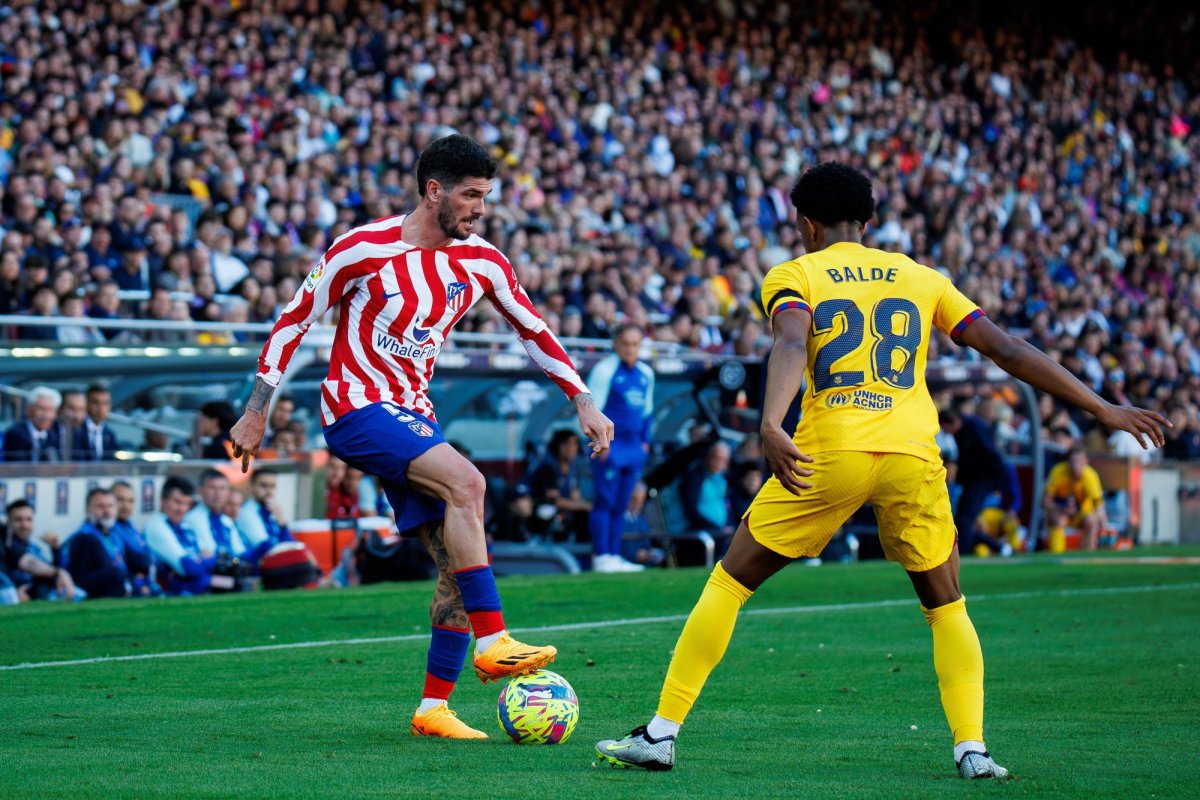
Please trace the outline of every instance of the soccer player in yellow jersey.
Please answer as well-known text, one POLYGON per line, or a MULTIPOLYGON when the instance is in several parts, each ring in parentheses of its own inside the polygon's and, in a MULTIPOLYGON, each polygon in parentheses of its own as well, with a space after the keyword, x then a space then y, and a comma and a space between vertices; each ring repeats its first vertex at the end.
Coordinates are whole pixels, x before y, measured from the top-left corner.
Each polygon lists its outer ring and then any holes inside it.
POLYGON ((1107 523, 1101 480, 1096 470, 1089 465, 1086 452, 1081 446, 1075 446, 1069 451, 1067 459, 1052 468, 1047 478, 1044 491, 1044 505, 1050 522, 1052 550, 1054 541, 1063 537, 1065 527, 1076 527, 1080 532, 1084 549, 1093 550, 1097 547, 1100 533, 1107 523))
POLYGON ((1161 447, 1166 419, 1151 411, 1110 405, 1030 344, 1002 332, 944 276, 903 256, 864 247, 860 241, 875 208, 869 178, 845 164, 825 163, 806 171, 790 194, 806 254, 769 271, 761 295, 774 332, 761 430, 765 457, 772 473, 745 515, 723 560, 716 565, 677 642, 654 719, 622 738, 597 743, 598 756, 611 763, 665 771, 675 764, 675 736, 727 646, 740 608, 766 579, 798 557, 817 556, 843 522, 866 501, 875 509, 884 554, 907 570, 932 633, 934 662, 943 706, 954 740, 954 756, 959 774, 964 778, 1006 777, 1008 772, 989 757, 983 738, 983 657, 959 587, 959 560, 943 465, 933 438, 938 429, 937 413, 924 381, 930 325, 986 355, 1013 376, 1087 410, 1108 427, 1131 432, 1144 447, 1146 437, 1161 447), (805 379, 802 415, 793 439, 780 426, 788 407, 805 379))

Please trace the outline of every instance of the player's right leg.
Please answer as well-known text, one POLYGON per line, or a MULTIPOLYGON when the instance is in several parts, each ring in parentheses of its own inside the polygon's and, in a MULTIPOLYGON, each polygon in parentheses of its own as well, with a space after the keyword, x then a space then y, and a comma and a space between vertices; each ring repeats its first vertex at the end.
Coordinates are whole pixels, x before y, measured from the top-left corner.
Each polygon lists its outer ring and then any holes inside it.
POLYGON ((478 679, 485 682, 534 671, 553 661, 557 651, 553 646, 531 646, 513 639, 507 632, 494 575, 488 561, 483 525, 484 479, 472 463, 443 441, 410 462, 405 479, 414 487, 445 502, 445 544, 449 567, 461 593, 465 610, 476 637, 474 664, 478 679))
POLYGON ((909 455, 881 453, 882 472, 870 499, 878 519, 881 544, 888 559, 900 563, 909 574, 932 634, 934 663, 943 707, 953 736, 955 762, 962 778, 1007 777, 1008 771, 991 760, 983 741, 984 701, 984 661, 978 638, 959 587, 959 559, 944 470, 940 462, 928 462, 909 455))
POLYGON ((668 669, 656 715, 647 725, 639 726, 622 738, 597 742, 597 755, 609 764, 659 771, 672 769, 675 760, 674 743, 678 732, 712 671, 723 657, 733 632, 738 612, 759 585, 793 559, 770 550, 756 542, 744 522, 736 532, 729 550, 724 559, 716 565, 697 603, 690 614, 677 643, 668 669))
POLYGON ((713 669, 722 659, 732 635, 739 610, 764 581, 799 556, 818 556, 840 525, 862 504, 864 491, 859 462, 869 458, 869 454, 826 453, 808 466, 814 468, 813 489, 796 498, 772 477, 756 497, 722 561, 716 565, 677 642, 654 719, 619 739, 603 740, 597 744, 598 756, 610 764, 663 771, 674 767, 674 739, 713 669), (844 475, 856 476, 850 481, 844 475))

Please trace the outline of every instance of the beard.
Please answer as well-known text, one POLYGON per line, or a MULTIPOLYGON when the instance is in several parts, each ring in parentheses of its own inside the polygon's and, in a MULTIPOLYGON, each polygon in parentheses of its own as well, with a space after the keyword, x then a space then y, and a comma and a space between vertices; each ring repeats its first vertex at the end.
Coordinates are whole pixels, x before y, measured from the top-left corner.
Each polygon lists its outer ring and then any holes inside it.
POLYGON ((468 232, 464 233, 460 231, 461 221, 455 217, 447 196, 438 207, 436 220, 443 233, 448 237, 460 241, 468 239, 472 233, 468 232))

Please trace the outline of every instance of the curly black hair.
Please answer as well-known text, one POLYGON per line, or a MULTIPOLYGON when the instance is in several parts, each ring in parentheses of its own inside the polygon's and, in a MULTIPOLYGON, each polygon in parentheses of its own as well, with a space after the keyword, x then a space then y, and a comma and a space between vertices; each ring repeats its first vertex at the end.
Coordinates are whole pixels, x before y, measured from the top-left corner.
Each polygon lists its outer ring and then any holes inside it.
POLYGON ((838 162, 824 162, 805 171, 796 182, 791 192, 791 200, 799 215, 826 225, 832 225, 843 222, 853 222, 864 224, 874 216, 875 206, 871 182, 865 174, 846 164, 838 162))
POLYGON ((420 154, 417 166, 417 178, 419 195, 424 197, 428 180, 433 179, 449 190, 465 179, 474 178, 493 179, 497 170, 497 163, 482 145, 467 136, 455 134, 439 139, 428 145, 420 154))

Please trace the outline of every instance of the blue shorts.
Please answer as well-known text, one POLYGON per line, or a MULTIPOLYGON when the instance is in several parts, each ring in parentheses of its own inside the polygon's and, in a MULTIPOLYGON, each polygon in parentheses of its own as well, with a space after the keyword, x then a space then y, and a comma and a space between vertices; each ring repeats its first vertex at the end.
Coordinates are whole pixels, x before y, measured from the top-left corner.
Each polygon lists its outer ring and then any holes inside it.
POLYGON ((362 472, 378 477, 396 516, 397 529, 402 533, 426 522, 442 519, 445 514, 445 502, 409 487, 406 473, 410 463, 433 447, 446 441, 437 423, 389 402, 382 402, 352 411, 324 429, 325 439, 331 453, 362 472))

